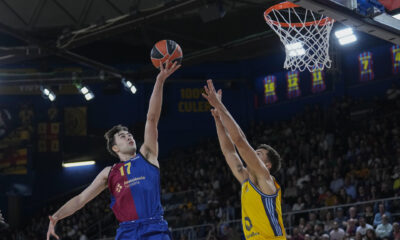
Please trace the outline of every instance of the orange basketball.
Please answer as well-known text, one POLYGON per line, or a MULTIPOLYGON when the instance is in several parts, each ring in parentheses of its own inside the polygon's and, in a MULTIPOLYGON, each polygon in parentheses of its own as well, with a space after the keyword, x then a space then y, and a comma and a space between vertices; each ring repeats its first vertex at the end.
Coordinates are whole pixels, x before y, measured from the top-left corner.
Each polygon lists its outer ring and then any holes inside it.
POLYGON ((164 63, 168 60, 173 63, 173 62, 177 62, 177 64, 180 64, 183 56, 181 47, 174 41, 172 40, 161 40, 154 45, 151 51, 151 60, 153 64, 156 68, 160 68, 160 63, 164 63))

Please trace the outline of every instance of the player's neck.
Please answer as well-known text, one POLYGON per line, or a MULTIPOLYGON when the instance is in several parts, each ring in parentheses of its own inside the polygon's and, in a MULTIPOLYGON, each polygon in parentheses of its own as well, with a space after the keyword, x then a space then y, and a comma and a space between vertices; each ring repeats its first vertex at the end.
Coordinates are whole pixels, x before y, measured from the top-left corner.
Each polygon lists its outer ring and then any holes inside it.
POLYGON ((136 153, 132 153, 134 154, 119 154, 119 157, 120 161, 124 162, 127 161, 136 156, 136 153))

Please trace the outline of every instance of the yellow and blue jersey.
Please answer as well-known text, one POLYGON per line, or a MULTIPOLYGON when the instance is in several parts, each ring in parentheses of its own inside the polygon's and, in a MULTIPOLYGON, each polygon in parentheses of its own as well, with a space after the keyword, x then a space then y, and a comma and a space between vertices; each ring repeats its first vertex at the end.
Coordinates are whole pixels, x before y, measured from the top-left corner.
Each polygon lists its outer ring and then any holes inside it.
POLYGON ((286 239, 286 235, 283 223, 281 203, 281 189, 277 182, 274 180, 277 191, 272 195, 268 195, 261 192, 250 180, 246 180, 242 185, 241 201, 242 209, 242 224, 243 230, 246 240, 284 239, 286 239))

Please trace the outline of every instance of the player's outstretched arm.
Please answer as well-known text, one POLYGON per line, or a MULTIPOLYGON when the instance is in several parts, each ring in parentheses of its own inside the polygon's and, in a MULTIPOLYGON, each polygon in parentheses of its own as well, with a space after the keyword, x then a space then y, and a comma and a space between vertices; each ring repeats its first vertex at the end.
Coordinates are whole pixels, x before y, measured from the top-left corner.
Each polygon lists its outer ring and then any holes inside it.
POLYGON ((140 151, 147 159, 157 166, 159 166, 157 158, 158 156, 158 132, 157 127, 161 112, 163 95, 163 86, 166 79, 180 67, 176 62, 171 65, 169 61, 166 61, 165 69, 162 63, 160 65, 160 72, 157 77, 150 100, 149 105, 146 122, 145 128, 144 143, 141 148, 140 151))
POLYGON ((247 140, 245 135, 239 126, 233 118, 220 99, 219 99, 214 87, 212 80, 207 80, 207 86, 205 86, 205 93, 203 93, 203 97, 208 100, 211 106, 217 109, 222 120, 223 124, 227 130, 234 144, 237 148, 242 158, 246 163, 249 169, 256 174, 257 178, 259 176, 263 178, 271 176, 266 166, 262 162, 257 155, 254 149, 250 145, 247 140))
POLYGON ((55 227, 58 221, 69 216, 73 214, 84 206, 90 201, 102 192, 107 186, 107 180, 111 167, 106 167, 101 171, 90 185, 81 193, 70 200, 65 204, 56 212, 51 216, 49 216, 50 221, 47 234, 47 240, 49 240, 51 236, 55 236, 58 240, 59 238, 55 232, 55 227))
MULTIPOLYGON (((219 113, 217 109, 211 109, 211 113, 214 118, 216 126, 218 138, 220 145, 222 151, 226 161, 235 177, 241 184, 246 180, 247 180, 249 176, 247 170, 244 166, 237 153, 233 143, 220 118, 219 113)), ((220 89, 216 95, 221 99, 222 95, 222 91, 220 89)))

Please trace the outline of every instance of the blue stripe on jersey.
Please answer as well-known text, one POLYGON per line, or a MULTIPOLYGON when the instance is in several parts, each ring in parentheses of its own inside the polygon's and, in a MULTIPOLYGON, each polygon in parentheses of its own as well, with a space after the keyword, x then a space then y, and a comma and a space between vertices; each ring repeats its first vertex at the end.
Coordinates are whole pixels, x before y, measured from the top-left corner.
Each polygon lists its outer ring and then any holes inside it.
POLYGON ((276 198, 266 197, 261 197, 265 210, 266 213, 269 220, 270 224, 275 236, 282 236, 282 230, 279 224, 278 218, 277 217, 277 213, 275 207, 276 198))
POLYGON ((112 209, 114 205, 116 200, 114 196, 112 195, 111 194, 111 199, 110 208, 112 209))
POLYGON ((163 215, 163 211, 161 205, 160 196, 159 169, 147 161, 141 154, 137 154, 135 158, 131 159, 131 174, 127 174, 128 181, 134 181, 131 183, 137 182, 137 184, 133 184, 129 186, 131 193, 135 203, 137 214, 139 219, 146 218, 155 217, 159 217, 163 215), (139 179, 143 177, 146 179, 138 180, 133 179, 139 179))
POLYGON ((278 194, 280 189, 278 188, 276 189, 276 193, 274 194, 269 195, 264 193, 255 186, 249 178, 249 182, 254 189, 263 197, 268 197, 275 198, 278 194))
POLYGON ((274 218, 276 222, 277 229, 279 230, 279 236, 282 236, 283 235, 281 226, 280 226, 278 218, 278 214, 276 210, 276 202, 274 199, 274 203, 273 205, 274 209, 273 211, 275 218, 274 218))

